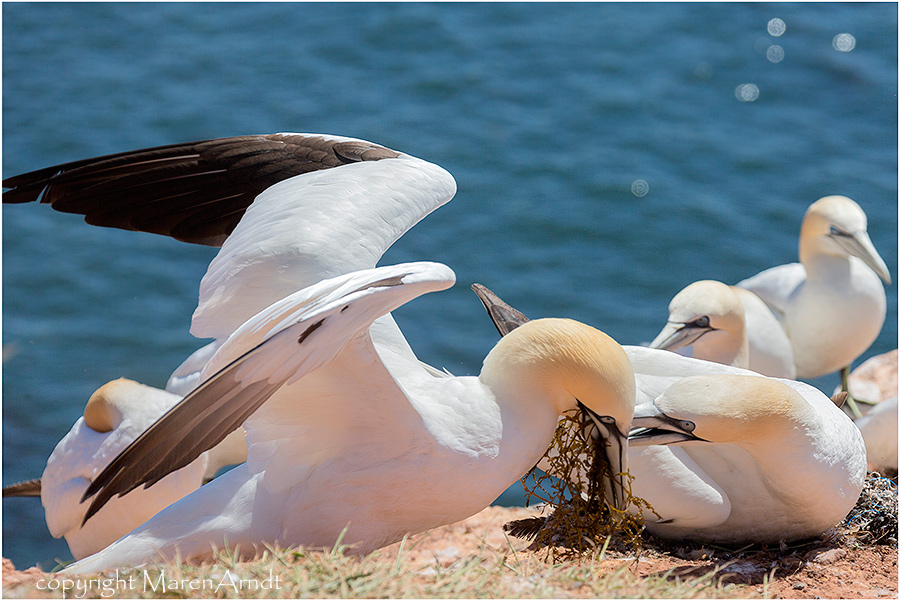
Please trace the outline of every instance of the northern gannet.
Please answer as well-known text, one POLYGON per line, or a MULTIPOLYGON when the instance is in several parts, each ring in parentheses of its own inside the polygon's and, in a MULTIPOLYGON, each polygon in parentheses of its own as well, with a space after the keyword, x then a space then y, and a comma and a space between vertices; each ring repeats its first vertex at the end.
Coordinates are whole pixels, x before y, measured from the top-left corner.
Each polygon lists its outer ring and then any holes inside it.
MULTIPOLYGON (((199 383, 199 373, 226 338, 241 324, 267 306, 293 292, 328 277, 374 267, 387 248, 408 229, 455 194, 457 184, 449 173, 432 163, 362 140, 324 134, 264 134, 169 145, 65 163, 3 180, 3 203, 43 202, 60 211, 85 215, 87 223, 166 235, 187 242, 221 247, 200 284, 199 300, 190 331, 199 338, 216 339, 192 354, 171 375, 165 389, 183 397, 199 383)), ((389 314, 375 322, 371 332, 376 345, 389 351, 387 360, 415 358, 411 349, 389 314)), ((241 463, 247 455, 242 433, 236 431, 217 447, 223 464, 241 463)), ((116 500, 123 505, 134 496, 116 500)))
POLYGON ((213 478, 221 467, 246 461, 246 448, 241 431, 237 431, 189 464, 166 477, 156 487, 131 491, 127 496, 115 499, 89 520, 84 521, 89 505, 81 502, 82 495, 93 480, 119 452, 123 450, 168 409, 181 400, 181 396, 122 378, 107 383, 93 393, 85 407, 83 414, 56 446, 50 456, 40 479, 3 488, 3 496, 39 496, 45 511, 45 518, 50 534, 56 538, 64 537, 74 558, 79 559, 97 552, 144 522, 162 509, 197 489, 205 481, 213 478))
MULTIPOLYGON (((647 529, 660 537, 731 543, 778 542, 816 536, 841 521, 854 505, 862 489, 866 471, 866 451, 860 432, 843 412, 821 392, 805 383, 766 377, 754 372, 656 349, 624 345, 636 379, 636 403, 628 457, 632 494, 649 502, 655 512, 642 511, 647 529)), ((474 287, 501 334, 513 331, 528 319, 481 285, 474 287)))
MULTIPOLYGON (((867 232, 867 216, 857 203, 845 196, 827 196, 813 203, 807 210, 801 226, 799 246, 800 262, 773 267, 736 284, 754 293, 778 316, 791 343, 797 378, 813 378, 840 370, 844 391, 851 363, 868 348, 880 333, 886 314, 885 292, 880 279, 889 284, 891 280, 887 267, 872 243, 867 232)), ((754 353, 752 338, 750 353, 754 353)))
MULTIPOLYGON (((691 371, 674 367, 671 383, 652 401, 636 405, 629 461, 634 479, 631 493, 648 501, 659 517, 644 515, 648 530, 660 537, 724 543, 770 543, 815 537, 841 521, 854 506, 863 487, 866 470, 866 455, 862 437, 849 418, 818 390, 801 382, 771 379, 753 373, 686 376, 691 371)), ((674 355, 666 361, 690 361, 674 355)), ((636 368, 639 389, 642 379, 636 368)))
MULTIPOLYGON (((374 319, 427 292, 449 288, 456 278, 448 266, 432 263, 410 263, 358 272, 325 280, 288 296, 266 308, 236 330, 205 365, 200 386, 151 427, 99 475, 86 495, 95 495, 91 512, 113 497, 146 483, 151 484, 186 463, 241 424, 246 428, 249 460, 182 499, 104 550, 69 567, 67 573, 85 573, 181 555, 182 560, 211 554, 212 545, 237 547, 250 554, 267 544, 331 547, 339 540, 364 553, 396 541, 406 535, 462 519, 483 509, 536 463, 550 445, 559 415, 580 405, 592 416, 608 442, 607 452, 615 473, 626 468, 627 436, 634 404, 634 379, 627 356, 617 343, 598 330, 571 320, 535 320, 500 341, 486 357, 479 377, 452 377, 373 343, 368 331, 374 319)), ((611 501, 622 498, 621 481, 616 479, 611 501)))
MULTIPOLYGON (((55 538, 64 537, 74 558, 79 559, 97 552, 144 522, 162 509, 200 487, 208 464, 208 454, 204 453, 188 465, 166 476, 157 487, 135 490, 124 497, 115 499, 90 520, 83 522, 89 504, 80 501, 88 486, 109 462, 168 409, 180 400, 179 396, 125 379, 118 379, 105 384, 92 395, 85 408, 84 413, 56 446, 36 487, 36 496, 40 496, 48 529, 55 538)), ((3 496, 9 496, 7 492, 12 487, 5 487, 3 496)))
POLYGON ((730 286, 716 280, 702 280, 691 284, 675 295, 670 303, 667 323, 649 346, 666 350, 685 349, 680 353, 696 358, 749 369, 768 376, 792 378, 795 374, 792 349, 783 329, 775 316, 757 296, 747 290, 730 286), (750 352, 749 339, 752 335, 757 342, 750 352))

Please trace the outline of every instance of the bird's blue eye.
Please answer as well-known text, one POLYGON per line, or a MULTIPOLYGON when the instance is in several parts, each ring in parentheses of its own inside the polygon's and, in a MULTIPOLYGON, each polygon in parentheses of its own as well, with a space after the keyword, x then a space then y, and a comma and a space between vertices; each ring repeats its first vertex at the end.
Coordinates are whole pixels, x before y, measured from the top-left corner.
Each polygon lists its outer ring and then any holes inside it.
POLYGON ((600 421, 606 424, 615 424, 616 422, 615 418, 614 418, 610 416, 600 416, 600 421))
POLYGON ((691 324, 692 326, 702 328, 706 328, 710 326, 710 321, 708 316, 701 316, 693 321, 691 324))
POLYGON ((680 420, 679 423, 680 428, 686 432, 691 432, 695 429, 695 425, 693 422, 686 420, 680 420))
POLYGON ((830 225, 830 235, 837 236, 846 235, 845 233, 836 227, 832 225, 831 227, 830 225))

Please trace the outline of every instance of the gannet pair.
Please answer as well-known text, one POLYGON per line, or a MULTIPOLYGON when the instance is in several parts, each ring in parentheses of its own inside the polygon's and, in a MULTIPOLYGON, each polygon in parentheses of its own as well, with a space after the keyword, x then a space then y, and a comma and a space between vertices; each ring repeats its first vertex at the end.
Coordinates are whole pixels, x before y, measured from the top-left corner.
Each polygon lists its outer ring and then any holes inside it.
MULTIPOLYGON (((628 459, 633 495, 649 502, 655 512, 643 511, 647 529, 660 537, 724 543, 768 543, 800 539, 817 535, 840 522, 853 507, 861 491, 866 473, 866 456, 862 436, 847 416, 820 391, 802 382, 768 378, 754 372, 646 347, 624 346, 636 378, 637 396, 628 459)), ((513 330, 528 319, 481 286, 475 289, 501 333, 513 330)))
MULTIPOLYGON (((95 479, 86 496, 97 493, 87 517, 115 494, 153 483, 196 457, 243 423, 249 448, 248 461, 177 502, 101 552, 69 567, 69 573, 86 573, 178 555, 184 559, 208 556, 212 546, 231 545, 251 554, 266 544, 330 547, 340 540, 364 553, 414 533, 468 517, 487 506, 537 462, 549 446, 560 414, 580 406, 592 414, 608 440, 607 454, 615 473, 626 468, 626 439, 634 404, 634 379, 627 356, 619 345, 600 331, 571 320, 536 320, 501 340, 486 358, 479 377, 440 375, 416 361, 383 361, 387 351, 377 351, 368 332, 373 320, 421 294, 450 287, 455 279, 448 267, 431 263, 410 263, 357 272, 324 281, 282 299, 246 322, 227 339, 201 373, 202 384, 144 433, 95 479)), ((613 499, 621 498, 621 482, 616 480, 613 499)))
MULTIPOLYGON (((797 378, 813 378, 840 370, 845 386, 851 363, 867 349, 880 333, 886 314, 885 291, 879 279, 890 285, 891 279, 887 267, 872 243, 867 232, 867 216, 857 203, 845 196, 827 196, 813 203, 807 210, 801 226, 799 246, 800 262, 773 267, 736 284, 758 296, 780 320, 791 343, 797 378)), ((754 341, 751 336, 751 356, 753 352, 754 341)))
POLYGON ((246 459, 246 447, 240 430, 189 464, 167 476, 154 487, 136 490, 105 505, 87 525, 83 523, 88 506, 80 501, 90 484, 106 465, 170 408, 181 400, 181 396, 121 378, 104 385, 90 397, 83 414, 56 446, 40 479, 3 488, 3 496, 40 496, 45 512, 45 520, 52 536, 65 539, 74 558, 79 559, 97 552, 146 521, 162 509, 197 489, 225 466, 242 462, 246 459))
MULTIPOLYGON (((434 165, 361 140, 304 134, 278 134, 171 146, 67 164, 5 180, 4 202, 42 200, 63 211, 84 213, 90 223, 164 233, 186 241, 223 245, 204 278, 191 333, 217 340, 188 359, 169 382, 177 388, 200 384, 95 479, 87 496, 105 486, 86 513, 86 524, 109 496, 130 491, 143 480, 153 483, 182 468, 243 423, 249 448, 249 460, 171 506, 102 552, 78 563, 70 570, 84 572, 178 555, 184 558, 209 555, 213 545, 239 545, 246 554, 267 543, 331 546, 339 539, 363 552, 394 541, 406 534, 461 519, 485 507, 535 463, 549 445, 559 413, 581 404, 602 414, 597 426, 610 437, 610 465, 623 467, 634 398, 633 374, 621 348, 598 330, 567 320, 542 321, 494 347, 478 378, 455 378, 418 361, 388 312, 422 293, 451 286, 455 276, 446 266, 422 263, 371 269, 387 247, 426 214, 452 197, 456 186, 450 174, 434 165)), ((619 480, 612 485, 612 502, 623 497, 619 480)))
POLYGON ((841 370, 844 383, 852 361, 864 352, 878 336, 884 321, 886 309, 885 293, 879 278, 890 284, 889 271, 868 237, 866 214, 853 200, 842 196, 829 196, 812 203, 804 216, 800 237, 800 262, 774 267, 732 286, 713 281, 695 282, 678 293, 669 304, 669 321, 650 346, 672 350, 692 346, 692 356, 739 367, 746 367, 772 377, 811 378, 841 370))

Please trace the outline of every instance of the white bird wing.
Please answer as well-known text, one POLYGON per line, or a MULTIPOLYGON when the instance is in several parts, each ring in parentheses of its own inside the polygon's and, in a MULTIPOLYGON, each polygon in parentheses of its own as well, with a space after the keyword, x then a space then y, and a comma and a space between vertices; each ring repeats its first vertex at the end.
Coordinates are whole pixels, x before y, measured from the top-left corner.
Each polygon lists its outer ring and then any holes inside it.
POLYGON ((797 375, 793 360, 793 348, 777 314, 761 299, 754 293, 747 289, 734 286, 732 290, 737 294, 744 308, 745 320, 745 329, 749 350, 749 369, 772 377, 793 378, 797 375))
POLYGON ((201 283, 199 304, 193 316, 191 333, 200 338, 224 338, 245 320, 273 302, 294 291, 328 277, 374 267, 386 250, 411 227, 436 208, 450 200, 457 189, 451 175, 438 166, 407 155, 399 155, 394 158, 356 163, 297 176, 271 186, 257 197, 211 263, 201 283))
POLYGON ((738 282, 736 286, 746 289, 754 293, 777 315, 782 320, 785 313, 788 300, 797 288, 806 281, 806 271, 801 263, 788 263, 765 270, 756 275, 738 282))
MULTIPOLYGON (((239 426, 282 386, 294 382, 341 354, 348 342, 365 334, 374 320, 416 297, 429 292, 449 288, 456 279, 451 269, 438 263, 409 263, 358 272, 326 280, 290 295, 254 316, 231 335, 204 368, 203 383, 157 421, 113 461, 95 480, 85 494, 85 498, 97 493, 85 520, 114 495, 124 494, 142 484, 149 486, 212 447, 239 426)), ((371 357, 378 359, 371 347, 371 357)))

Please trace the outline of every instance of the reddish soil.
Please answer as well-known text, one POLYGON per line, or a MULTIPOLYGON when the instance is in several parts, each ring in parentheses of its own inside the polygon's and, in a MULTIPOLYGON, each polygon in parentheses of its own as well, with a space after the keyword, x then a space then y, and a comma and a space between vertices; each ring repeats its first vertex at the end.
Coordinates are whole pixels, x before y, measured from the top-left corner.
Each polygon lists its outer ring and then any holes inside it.
MULTIPOLYGON (((613 550, 607 552, 597 569, 611 573, 618 571, 624 565, 637 577, 660 575, 684 580, 703 577, 717 571, 715 578, 726 586, 723 596, 810 599, 868 598, 898 598, 898 551, 896 545, 859 545, 851 536, 836 537, 782 552, 777 549, 735 553, 689 545, 681 547, 648 541, 647 548, 636 558, 631 554, 613 550)), ((501 526, 508 521, 538 514, 535 509, 491 507, 464 521, 437 529, 427 534, 412 537, 405 544, 406 562, 411 569, 433 567, 436 561, 446 567, 484 548, 509 551, 510 541, 517 554, 528 553, 528 541, 506 537, 501 526)), ((3 559, 3 588, 5 597, 34 591, 34 584, 46 575, 35 567, 19 572, 8 559, 3 559)), ((399 548, 397 544, 387 548, 385 561, 395 558, 399 548)))

